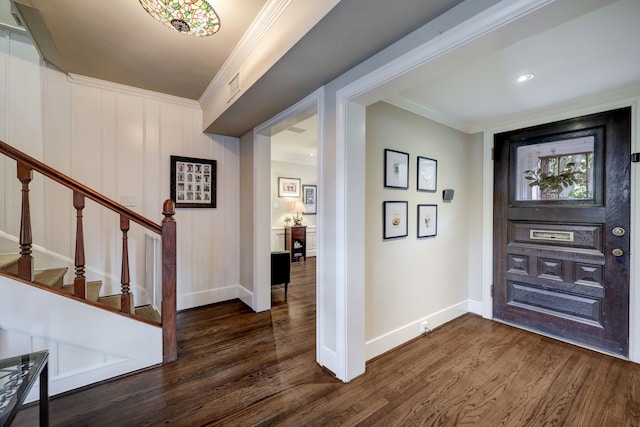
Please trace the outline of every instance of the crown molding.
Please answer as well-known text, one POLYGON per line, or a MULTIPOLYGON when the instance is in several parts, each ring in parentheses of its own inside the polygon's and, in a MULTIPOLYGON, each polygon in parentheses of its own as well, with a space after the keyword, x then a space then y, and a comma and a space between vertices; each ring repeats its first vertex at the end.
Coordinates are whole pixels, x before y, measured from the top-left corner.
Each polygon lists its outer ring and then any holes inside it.
POLYGON ((200 105, 197 101, 189 99, 138 88, 121 84, 111 82, 71 73, 67 73, 67 79, 70 83, 83 85, 126 94, 136 96, 141 96, 148 99, 152 99, 163 102, 167 102, 181 105, 187 107, 200 109, 200 105))
POLYGON ((457 130, 468 134, 472 133, 472 125, 466 122, 436 111, 399 95, 395 95, 384 99, 382 101, 420 116, 442 124, 457 130))
POLYGON ((2 22, 0 22, 0 30, 4 30, 15 33, 23 34, 23 35, 27 34, 27 32, 25 28, 12 25, 2 22))
POLYGON ((220 91, 224 89, 233 76, 236 71, 267 33, 287 8, 292 0, 269 0, 257 16, 214 78, 207 87, 201 96, 199 102, 201 106, 207 105, 220 91))

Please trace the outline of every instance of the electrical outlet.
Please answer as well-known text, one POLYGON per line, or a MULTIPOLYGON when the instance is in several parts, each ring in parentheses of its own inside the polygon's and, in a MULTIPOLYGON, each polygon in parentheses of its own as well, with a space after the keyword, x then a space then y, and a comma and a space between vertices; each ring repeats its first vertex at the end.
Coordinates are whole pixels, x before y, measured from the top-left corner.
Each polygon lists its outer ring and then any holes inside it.
POLYGON ((428 327, 428 321, 425 320, 420 323, 420 333, 423 334, 431 330, 428 327))

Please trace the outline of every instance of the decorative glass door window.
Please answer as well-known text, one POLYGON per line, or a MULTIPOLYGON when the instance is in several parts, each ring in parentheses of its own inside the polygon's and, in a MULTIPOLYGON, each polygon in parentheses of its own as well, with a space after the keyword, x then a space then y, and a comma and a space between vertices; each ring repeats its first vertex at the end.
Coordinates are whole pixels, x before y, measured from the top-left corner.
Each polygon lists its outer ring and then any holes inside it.
POLYGON ((516 151, 516 177, 515 184, 516 201, 559 201, 582 200, 586 201, 594 199, 594 159, 595 139, 593 135, 583 137, 524 145, 520 145, 516 151))

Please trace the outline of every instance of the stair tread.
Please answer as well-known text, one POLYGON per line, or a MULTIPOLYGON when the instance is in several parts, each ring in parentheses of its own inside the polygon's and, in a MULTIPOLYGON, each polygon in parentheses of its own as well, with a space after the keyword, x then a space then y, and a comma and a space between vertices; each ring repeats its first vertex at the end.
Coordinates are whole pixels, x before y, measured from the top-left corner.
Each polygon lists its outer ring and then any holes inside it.
POLYGON ((52 268, 48 269, 36 270, 34 273, 34 281, 40 283, 48 285, 55 287, 62 288, 64 275, 65 275, 68 269, 66 268, 52 268))
POLYGON ((20 254, 0 254, 0 269, 4 270, 11 273, 17 274, 17 265, 20 258, 20 254))
MULTIPOLYGON (((117 295, 103 296, 98 298, 98 302, 102 303, 109 306, 117 309, 120 310, 121 306, 121 295, 119 294, 115 294, 117 295)), ((131 297, 132 303, 131 314, 135 314, 133 304, 133 294, 131 297)))
MULTIPOLYGON (((102 285, 102 281, 94 281, 90 282, 87 282, 87 288, 86 293, 87 291, 86 299, 90 301, 98 301, 99 297, 99 293, 102 285)), ((74 284, 63 285, 62 289, 67 292, 74 294, 74 284)))
POLYGON ((146 305, 144 306, 136 307, 135 314, 139 316, 155 322, 157 323, 161 323, 161 318, 159 313, 150 305, 146 305))
POLYGON ((18 261, 20 259, 20 255, 18 254, 8 253, 10 254, 0 254, 0 268, 4 268, 7 265, 11 264, 18 261))

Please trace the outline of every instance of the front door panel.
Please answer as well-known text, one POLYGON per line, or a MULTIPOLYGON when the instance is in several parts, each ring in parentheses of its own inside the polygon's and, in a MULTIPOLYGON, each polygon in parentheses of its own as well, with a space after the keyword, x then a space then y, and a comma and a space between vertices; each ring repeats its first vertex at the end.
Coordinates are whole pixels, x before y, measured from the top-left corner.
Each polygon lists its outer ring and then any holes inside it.
POLYGON ((630 184, 630 109, 626 108, 496 135, 495 144, 494 261, 494 318, 566 340, 624 356, 628 356, 628 331, 630 184))

